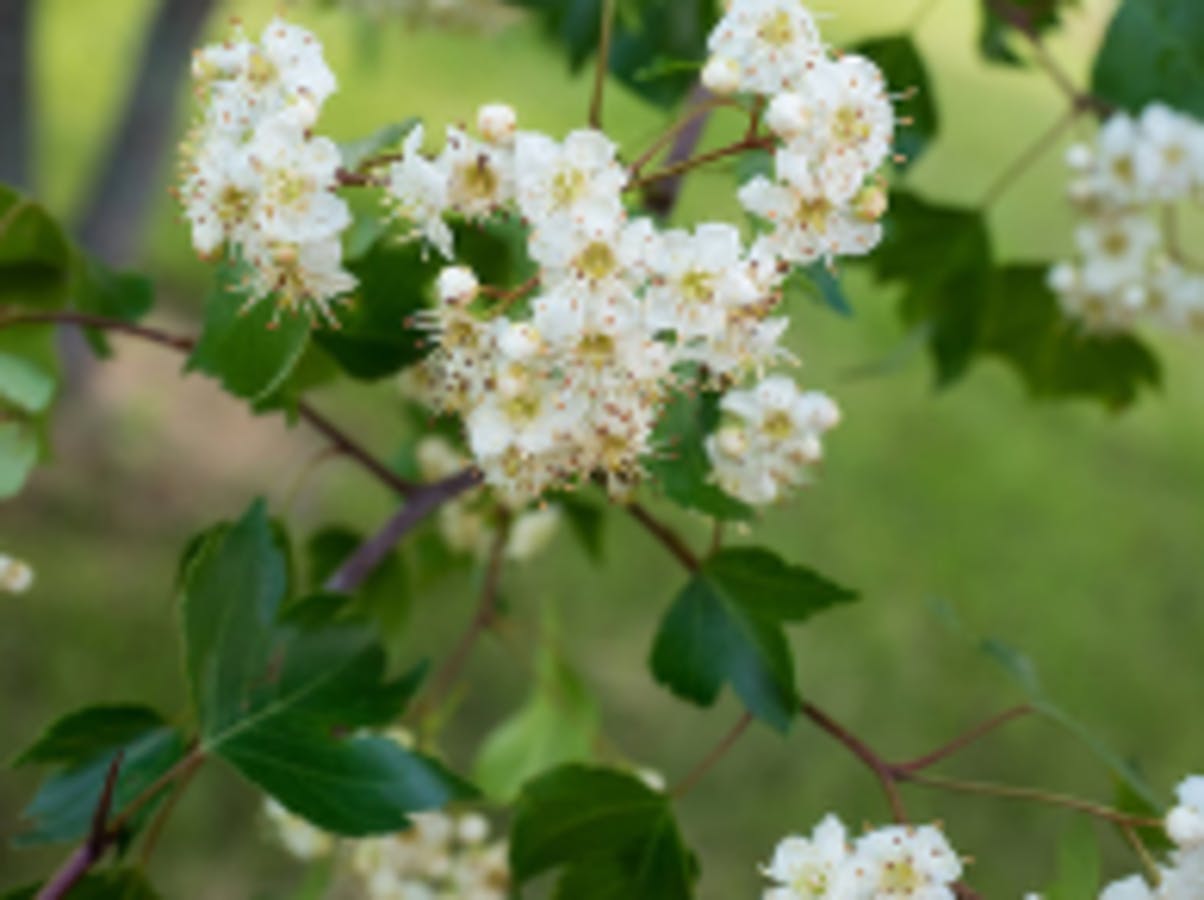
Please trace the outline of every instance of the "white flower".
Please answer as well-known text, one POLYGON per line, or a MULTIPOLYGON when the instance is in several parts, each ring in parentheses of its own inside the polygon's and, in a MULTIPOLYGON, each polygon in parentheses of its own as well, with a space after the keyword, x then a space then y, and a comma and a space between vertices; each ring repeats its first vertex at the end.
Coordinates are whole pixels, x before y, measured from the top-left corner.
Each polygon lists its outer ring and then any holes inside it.
POLYGON ((1099 896, 1099 900, 1154 900, 1155 895, 1141 876, 1135 875, 1113 882, 1105 887, 1099 896))
POLYGON ((476 299, 480 287, 478 279, 471 268, 464 266, 444 267, 437 279, 437 294, 443 303, 459 306, 465 306, 471 303, 476 299))
POLYGON ((313 860, 329 855, 334 847, 334 841, 332 837, 298 816, 291 813, 276 800, 270 797, 265 801, 264 812, 270 823, 275 827, 278 839, 289 853, 301 860, 313 860))
POLYGON ((864 886, 866 899, 909 898, 913 900, 952 900, 955 896, 951 886, 962 874, 962 863, 942 832, 933 825, 918 826, 891 826, 872 831, 858 839, 855 846, 856 869, 852 881, 864 886))
POLYGON ((830 891, 838 871, 845 865, 850 853, 844 826, 834 815, 829 814, 815 827, 810 838, 790 836, 779 843, 769 864, 761 872, 778 886, 765 891, 764 900, 816 900, 834 896, 830 891))
POLYGON ((559 506, 554 505, 546 505, 541 508, 521 513, 515 519, 510 529, 504 553, 508 559, 519 562, 529 561, 546 548, 560 527, 562 516, 559 506))
POLYGON ((15 594, 21 594, 27 592, 33 585, 35 578, 34 570, 27 563, 6 554, 0 553, 0 591, 15 594))
POLYGON ((1180 783, 1176 790, 1179 803, 1168 814, 1166 824, 1167 831, 1172 840, 1181 847, 1204 845, 1204 776, 1191 776, 1180 783))
POLYGON ((517 136, 515 152, 519 209, 538 229, 555 230, 570 222, 581 223, 582 219, 618 220, 622 215, 621 193, 627 179, 626 170, 616 161, 616 147, 605 135, 595 129, 572 131, 561 144, 542 134, 522 133, 517 136))
POLYGON ((736 68, 740 74, 737 79, 719 78, 720 84, 735 82, 744 91, 769 95, 796 88, 811 67, 824 57, 825 50, 813 17, 799 0, 732 0, 723 17, 712 31, 708 43, 712 59, 706 68, 722 66, 736 68))
POLYGON ((513 107, 501 103, 484 105, 478 110, 477 125, 478 131, 485 140, 491 143, 504 145, 510 143, 514 139, 517 125, 517 115, 513 107))
POLYGON ((1140 139, 1134 155, 1137 182, 1143 195, 1151 199, 1167 202, 1173 202, 1190 195, 1194 184, 1200 179, 1200 166, 1204 159, 1201 153, 1202 127, 1190 118, 1161 104, 1152 104, 1143 110, 1139 123, 1140 139))
POLYGON ((817 392, 802 393, 792 380, 783 376, 772 376, 748 391, 731 391, 722 398, 720 406, 726 420, 717 432, 708 438, 706 446, 716 481, 723 490, 740 500, 755 505, 765 505, 778 501, 786 490, 805 481, 807 469, 822 459, 822 435, 839 423, 840 415, 835 403, 825 395, 817 392))
POLYGON ((444 217, 449 207, 449 178, 445 169, 424 157, 421 151, 425 138, 424 127, 420 124, 410 131, 403 144, 401 159, 388 169, 387 195, 398 216, 412 224, 416 232, 437 249, 447 259, 453 258, 453 235, 444 217))
POLYGON ((514 197, 514 153, 506 146, 479 141, 457 128, 448 127, 444 150, 436 162, 447 178, 447 199, 449 207, 469 218, 485 218, 509 202, 514 197))

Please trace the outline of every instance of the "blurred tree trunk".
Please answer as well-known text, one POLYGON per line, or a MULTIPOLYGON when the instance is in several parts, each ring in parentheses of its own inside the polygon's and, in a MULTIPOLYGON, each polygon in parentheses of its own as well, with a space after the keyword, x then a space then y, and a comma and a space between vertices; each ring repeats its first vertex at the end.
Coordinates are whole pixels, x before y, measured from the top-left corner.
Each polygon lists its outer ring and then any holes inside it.
POLYGON ((32 0, 0 0, 0 182, 11 184, 25 190, 32 189, 33 179, 31 147, 33 141, 31 108, 32 104, 31 75, 32 0))
POLYGON ((94 181, 83 204, 76 229, 83 245, 106 262, 119 267, 130 264, 136 256, 156 194, 162 189, 163 167, 171 149, 181 84, 204 25, 215 4, 215 0, 160 0, 146 37, 122 117, 108 145, 94 181))

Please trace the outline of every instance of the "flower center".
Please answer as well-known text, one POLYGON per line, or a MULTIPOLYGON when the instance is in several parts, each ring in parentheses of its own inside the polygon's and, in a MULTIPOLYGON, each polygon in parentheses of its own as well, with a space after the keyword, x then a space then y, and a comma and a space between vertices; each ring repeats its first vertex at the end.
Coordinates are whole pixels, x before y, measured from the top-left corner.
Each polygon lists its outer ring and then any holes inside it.
POLYGON ((882 891, 908 895, 924 886, 924 879, 917 871, 910 860, 889 863, 885 866, 879 886, 882 891))
POLYGON ((764 20, 758 31, 758 37, 766 43, 779 49, 787 46, 794 40, 795 32, 792 20, 788 12, 784 9, 780 9, 764 20))
POLYGON ((871 134, 871 129, 857 108, 852 106, 846 106, 840 108, 835 114, 833 124, 833 133, 838 143, 844 145, 854 145, 868 140, 871 134))
POLYGON ((614 339, 609 335, 602 333, 591 333, 583 336, 578 344, 578 354, 587 361, 599 366, 610 360, 613 356, 615 348, 614 339))
POLYGON ((482 156, 477 159, 463 164, 458 168, 458 181, 463 193, 471 198, 479 200, 489 200, 496 195, 499 185, 499 177, 486 157, 482 156))
POLYGON ((557 172, 553 179, 552 186, 552 198, 555 207, 559 209, 568 208, 582 198, 587 184, 587 179, 585 173, 578 169, 568 169, 557 172))
POLYGON ((695 304, 701 304, 711 300, 714 293, 714 274, 702 270, 696 269, 686 273, 680 280, 680 291, 684 299, 695 304))
POLYGON ((829 217, 833 210, 833 204, 824 197, 808 197, 801 200, 796 210, 796 219, 799 225, 805 229, 822 234, 827 231, 829 217))
POLYGON ((785 411, 777 410, 767 416, 762 425, 762 431, 771 439, 775 441, 784 440, 792 435, 795 429, 792 419, 785 411))
POLYGON ((614 252, 610 245, 602 241, 596 241, 589 244, 579 255, 576 261, 577 269, 587 277, 595 281, 603 279, 613 273, 617 266, 617 260, 614 252))

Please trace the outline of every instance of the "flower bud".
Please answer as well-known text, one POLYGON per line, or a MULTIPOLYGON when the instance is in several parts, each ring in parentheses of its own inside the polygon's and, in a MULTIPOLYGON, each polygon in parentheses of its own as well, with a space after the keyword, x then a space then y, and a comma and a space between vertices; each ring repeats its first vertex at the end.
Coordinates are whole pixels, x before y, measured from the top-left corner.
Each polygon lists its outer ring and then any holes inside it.
POLYGON ((509 144, 513 139, 516 131, 517 119, 516 112, 511 106, 504 104, 488 104, 481 107, 478 112, 477 127, 480 134, 486 141, 496 144, 509 144))
POLYGON ((720 96, 728 96, 737 92, 740 85, 740 66, 733 60, 719 56, 710 58, 701 74, 701 81, 708 90, 720 96))
POLYGON ((438 276, 437 287, 438 296, 443 303, 455 306, 466 306, 476 299, 479 291, 479 283, 475 274, 470 268, 463 266, 445 267, 438 276))

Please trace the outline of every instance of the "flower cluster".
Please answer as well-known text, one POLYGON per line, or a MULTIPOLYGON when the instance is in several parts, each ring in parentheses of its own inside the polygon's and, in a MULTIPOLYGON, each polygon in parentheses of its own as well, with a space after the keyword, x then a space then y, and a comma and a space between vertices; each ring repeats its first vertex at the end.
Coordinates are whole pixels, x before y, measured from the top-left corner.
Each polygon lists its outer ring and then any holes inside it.
MULTIPOLYGON (((491 505, 484 491, 476 489, 442 505, 438 512, 438 529, 445 543, 454 551, 483 557, 487 555, 497 533, 498 510, 491 505)), ((505 558, 514 562, 525 562, 535 557, 547 547, 561 524, 562 514, 558 505, 548 503, 541 507, 518 512, 509 523, 504 553, 505 558)), ((418 468, 425 481, 431 482, 449 477, 465 469, 470 463, 448 440, 439 436, 428 436, 419 441, 416 450, 418 468)))
POLYGON ((886 210, 887 193, 879 172, 891 156, 896 118, 882 73, 871 60, 854 54, 834 56, 824 44, 812 15, 797 0, 732 0, 709 40, 711 56, 703 72, 703 83, 716 94, 753 93, 767 102, 766 121, 781 143, 775 156, 775 178, 759 176, 745 184, 738 195, 744 208, 773 227, 764 241, 768 252, 791 263, 806 264, 839 256, 861 256, 872 250, 882 239, 880 220, 886 210))
POLYGON ((413 827, 400 834, 339 842, 269 799, 265 806, 265 814, 285 849, 298 859, 311 861, 335 855, 340 876, 351 883, 352 895, 373 900, 505 900, 509 895, 510 880, 505 841, 490 841, 490 824, 479 814, 454 815, 438 812, 412 814, 413 827))
POLYGON ((1118 113, 1102 127, 1095 146, 1075 145, 1067 155, 1073 175, 1069 196, 1081 220, 1076 230, 1077 259, 1055 265, 1048 278, 1066 314, 1081 321, 1086 329, 1100 333, 1127 332, 1143 321, 1152 321, 1171 328, 1204 331, 1204 274, 1184 257, 1176 232, 1177 205, 1204 197, 1204 124, 1156 103, 1146 108, 1138 119, 1118 113))
POLYGON ((25 593, 32 587, 35 577, 33 569, 26 562, 0 552, 0 591, 13 594, 25 593))
POLYGON ((1179 804, 1170 811, 1165 822, 1167 834, 1175 844, 1167 865, 1160 867, 1158 884, 1152 888, 1141 875, 1135 875, 1108 885, 1100 896, 1100 900, 1196 900, 1204 895, 1204 776, 1193 776, 1184 780, 1177 788, 1179 804))
POLYGON ((527 250, 539 273, 529 284, 510 290, 480 285, 472 269, 451 264, 438 279, 438 307, 424 318, 438 345, 423 370, 437 409, 463 418, 474 460, 504 501, 515 505, 587 478, 600 478, 618 495, 639 480, 644 459, 660 451, 651 437, 668 399, 678 389, 730 390, 722 405, 733 419, 709 443, 716 479, 728 492, 750 503, 773 503, 821 456, 819 438, 839 420, 833 402, 776 375, 745 392, 733 389, 791 357, 780 344, 789 320, 778 314, 783 279, 794 265, 867 252, 878 242, 886 192, 875 175, 889 156, 895 117, 880 71, 861 57, 831 58, 801 3, 738 1, 713 33, 711 71, 736 70, 729 90, 773 94, 766 119, 779 142, 776 179, 756 178, 740 191, 745 206, 769 226, 748 245, 735 225, 709 221, 689 230, 662 230, 647 219, 629 219, 622 197, 634 185, 612 142, 598 130, 576 130, 562 141, 518 128, 514 110, 497 104, 480 109, 474 134, 453 126, 436 157, 424 155, 425 133, 415 128, 387 172, 388 202, 413 238, 422 238, 453 263, 457 258, 449 217, 480 223, 516 213, 529 229, 527 250))
POLYGON ((342 268, 341 234, 352 221, 346 203, 334 193, 340 161, 339 150, 331 140, 311 135, 323 104, 334 91, 337 81, 323 59, 321 43, 307 30, 277 19, 269 23, 257 44, 246 39, 238 27, 230 40, 197 51, 191 64, 195 90, 203 112, 182 146, 184 162, 180 198, 191 226, 193 246, 203 256, 213 256, 225 247, 248 264, 247 290, 250 304, 272 296, 279 310, 317 312, 334 323, 329 304, 355 286, 355 279, 342 268))
POLYGON ((763 873, 775 885, 764 892, 764 900, 886 900, 890 898, 909 898, 915 900, 953 900, 955 893, 952 886, 962 874, 962 863, 942 832, 935 826, 890 826, 870 831, 850 843, 844 824, 830 813, 815 828, 810 837, 790 836, 780 842, 763 873))

